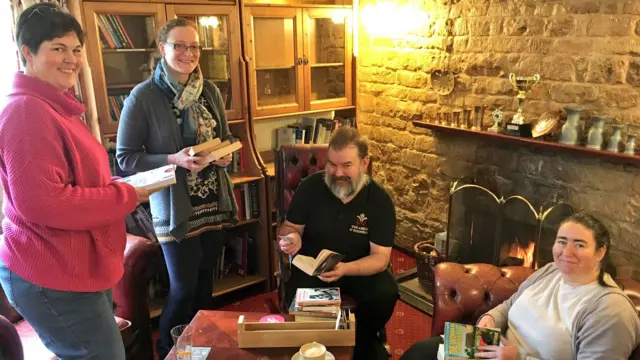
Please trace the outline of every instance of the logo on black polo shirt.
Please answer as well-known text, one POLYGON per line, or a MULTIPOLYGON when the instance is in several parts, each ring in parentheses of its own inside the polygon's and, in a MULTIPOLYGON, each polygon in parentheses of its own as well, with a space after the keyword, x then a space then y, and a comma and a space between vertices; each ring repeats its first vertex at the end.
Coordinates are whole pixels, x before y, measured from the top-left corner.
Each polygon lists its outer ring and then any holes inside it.
POLYGON ((356 217, 356 221, 355 224, 351 225, 350 231, 358 234, 367 235, 368 233, 368 227, 366 214, 362 213, 356 217))

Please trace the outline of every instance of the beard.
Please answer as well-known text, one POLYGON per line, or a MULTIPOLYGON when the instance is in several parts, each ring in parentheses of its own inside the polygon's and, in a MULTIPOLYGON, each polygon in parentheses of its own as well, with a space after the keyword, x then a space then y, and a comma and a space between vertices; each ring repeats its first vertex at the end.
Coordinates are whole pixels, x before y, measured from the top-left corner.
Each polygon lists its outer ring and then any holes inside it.
POLYGON ((324 177, 325 183, 334 195, 341 200, 348 198, 358 193, 370 180, 369 176, 362 170, 360 170, 357 178, 353 179, 348 176, 343 176, 337 177, 326 172, 324 177))

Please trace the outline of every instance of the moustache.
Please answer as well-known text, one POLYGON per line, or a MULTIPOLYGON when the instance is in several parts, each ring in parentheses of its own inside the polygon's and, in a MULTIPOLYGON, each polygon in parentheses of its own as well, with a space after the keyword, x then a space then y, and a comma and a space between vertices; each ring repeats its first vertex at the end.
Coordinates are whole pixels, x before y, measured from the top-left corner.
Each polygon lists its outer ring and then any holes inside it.
POLYGON ((349 182, 351 179, 349 177, 345 176, 338 177, 334 176, 333 175, 331 180, 334 182, 338 181, 342 181, 349 182))

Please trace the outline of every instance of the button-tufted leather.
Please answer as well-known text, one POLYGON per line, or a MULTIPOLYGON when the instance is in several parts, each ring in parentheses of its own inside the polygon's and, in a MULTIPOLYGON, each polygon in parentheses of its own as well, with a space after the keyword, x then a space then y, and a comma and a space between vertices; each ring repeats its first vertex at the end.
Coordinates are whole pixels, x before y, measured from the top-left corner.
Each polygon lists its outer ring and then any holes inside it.
POLYGON ((294 193, 301 181, 308 176, 316 172, 325 168, 327 161, 328 145, 307 145, 283 145, 276 153, 275 159, 276 181, 276 206, 278 213, 278 219, 283 220, 294 193))
MULTIPOLYGON (((113 289, 113 296, 116 309, 114 317, 120 329, 128 359, 144 360, 153 359, 153 351, 147 294, 148 285, 159 268, 161 257, 161 251, 159 246, 147 239, 138 236, 128 235, 124 256, 124 275, 113 289)), ((34 330, 15 310, 8 301, 0 286, 0 341, 0 354, 18 354, 15 349, 20 349, 20 353, 24 350, 24 359, 55 359, 53 355, 41 342, 34 330), (13 339, 13 342, 5 342, 4 339, 13 339), (12 323, 11 328, 7 327, 6 323, 12 323)), ((21 360, 23 356, 9 357, 9 359, 21 360)))
MULTIPOLYGON (((449 322, 454 322, 474 324, 482 314, 503 302, 516 292, 521 283, 534 272, 528 267, 513 266, 500 268, 490 264, 470 264, 466 265, 449 262, 445 262, 437 265, 434 270, 434 280, 433 299, 434 307, 431 336, 436 336, 444 333, 444 323, 449 322)), ((640 316, 640 283, 630 279, 616 279, 617 283, 635 304, 640 316)), ((640 349, 637 348, 629 359, 640 360, 640 349)))

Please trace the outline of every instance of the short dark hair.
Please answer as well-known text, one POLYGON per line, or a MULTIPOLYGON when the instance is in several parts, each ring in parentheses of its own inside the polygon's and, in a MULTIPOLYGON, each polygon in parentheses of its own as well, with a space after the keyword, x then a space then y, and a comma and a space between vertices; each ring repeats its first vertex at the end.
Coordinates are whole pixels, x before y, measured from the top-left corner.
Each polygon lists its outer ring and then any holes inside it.
POLYGON ((185 18, 175 18, 170 20, 163 25, 158 32, 156 40, 157 44, 166 43, 170 32, 175 28, 182 27, 190 27, 197 31, 198 31, 197 26, 194 22, 185 18))
POLYGON ((356 128, 346 126, 342 126, 337 129, 331 137, 328 147, 336 151, 340 151, 349 146, 352 145, 356 146, 358 150, 359 159, 363 159, 369 155, 368 149, 369 149, 368 143, 366 139, 361 136, 356 128))
POLYGON ((15 31, 15 36, 22 64, 26 66, 26 60, 23 55, 21 49, 23 45, 27 46, 32 53, 36 54, 42 43, 53 39, 62 37, 72 32, 76 34, 81 44, 84 46, 85 36, 81 26, 77 19, 71 15, 64 9, 57 5, 52 3, 37 3, 23 10, 18 19, 15 31))
POLYGON ((567 218, 562 222, 561 226, 567 223, 574 223, 579 224, 592 231, 596 246, 596 251, 606 246, 606 250, 604 256, 601 261, 598 279, 599 284, 605 287, 609 287, 611 286, 604 281, 604 274, 607 273, 614 278, 617 276, 617 270, 611 259, 611 244, 610 233, 604 223, 591 214, 584 212, 580 212, 572 215, 567 218))

